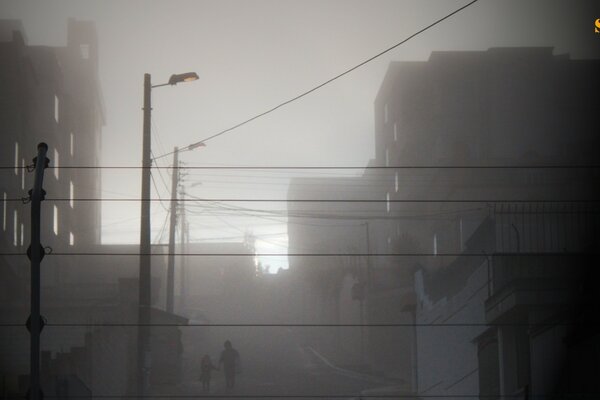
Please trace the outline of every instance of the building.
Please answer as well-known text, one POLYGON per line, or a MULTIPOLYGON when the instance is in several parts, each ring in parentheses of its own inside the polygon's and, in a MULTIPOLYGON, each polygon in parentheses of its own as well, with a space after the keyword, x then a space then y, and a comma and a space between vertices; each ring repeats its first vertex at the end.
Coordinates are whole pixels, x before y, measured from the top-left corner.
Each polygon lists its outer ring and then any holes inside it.
MULTIPOLYGON (((42 205, 42 244, 57 252, 67 252, 79 247, 100 243, 100 202, 77 202, 77 198, 101 198, 100 169, 94 169, 99 163, 102 136, 101 131, 105 117, 98 79, 98 56, 96 32, 93 23, 69 18, 67 44, 61 47, 33 46, 28 44, 21 21, 0 20, 0 106, 0 157, 3 168, 0 173, 0 199, 2 207, 0 245, 1 253, 25 253, 30 241, 29 219, 30 207, 19 199, 28 197, 27 191, 33 186, 32 174, 27 168, 37 154, 37 143, 46 142, 49 147, 48 156, 51 168, 45 171, 44 187, 48 198, 66 199, 62 201, 45 200, 42 205), (88 166, 92 169, 75 169, 61 167, 88 166)), ((27 319, 29 311, 22 307, 28 297, 29 275, 29 260, 24 256, 0 256, 0 291, 4 294, 2 320, 21 323, 27 319)), ((28 372, 28 359, 18 345, 23 332, 3 329, 2 338, 0 369, 8 390, 15 390, 17 375, 28 372)), ((48 256, 43 261, 42 275, 43 297, 50 300, 50 293, 58 293, 77 265, 73 259, 48 256)), ((46 337, 45 344, 52 345, 53 337, 46 337)))
POLYGON ((398 314, 410 309, 416 324, 413 384, 420 396, 542 396, 569 393, 598 393, 589 372, 600 356, 591 343, 598 337, 580 321, 589 321, 589 303, 596 304, 584 282, 595 259, 581 255, 597 247, 597 209, 595 192, 596 169, 576 167, 595 164, 598 139, 590 132, 599 100, 589 95, 600 89, 599 60, 571 60, 568 55, 554 55, 551 48, 497 48, 484 51, 462 52, 433 52, 428 61, 391 63, 375 102, 375 165, 391 168, 379 192, 393 223, 375 226, 375 242, 394 251, 423 254, 395 267, 415 272, 414 298, 406 297, 396 309, 398 314), (530 166, 558 166, 563 168, 526 168, 530 166), (576 372, 566 373, 567 368, 575 368, 576 372))
POLYGON ((257 309, 254 305, 257 274, 253 244, 241 242, 218 242, 214 243, 185 243, 185 253, 190 255, 186 257, 184 266, 180 265, 176 272, 175 280, 178 284, 176 290, 178 299, 177 303, 182 305, 181 312, 191 318, 195 315, 201 315, 212 323, 255 323, 258 314, 257 309), (185 303, 180 302, 185 296, 185 303))
MULTIPOLYGON (((291 180, 288 192, 288 218, 289 258, 290 273, 296 286, 291 293, 295 298, 288 310, 296 316, 295 320, 305 324, 323 324, 327 325, 375 323, 387 317, 394 322, 403 321, 405 316, 385 315, 392 307, 382 307, 379 314, 370 313, 367 320, 367 305, 378 301, 366 295, 376 292, 368 288, 378 287, 379 301, 389 301, 398 292, 396 287, 392 288, 393 296, 383 281, 390 270, 376 264, 390 257, 375 257, 371 255, 380 251, 373 234, 376 224, 387 224, 387 216, 381 214, 382 203, 374 200, 379 200, 377 190, 380 183, 380 176, 367 174, 353 177, 309 178, 295 178, 291 180)), ((402 351, 410 342, 397 341, 396 333, 361 327, 341 327, 333 328, 315 327, 302 330, 307 336, 306 341, 338 365, 342 365, 363 371, 385 373, 398 379, 406 360, 387 356, 402 351), (380 352, 373 351, 371 341, 378 341, 380 352)))
MULTIPOLYGON (((67 45, 62 47, 30 46, 25 42, 23 28, 19 21, 1 21, 3 36, 0 42, 2 56, 0 100, 1 104, 0 119, 3 128, 1 158, 6 166, 13 165, 14 169, 4 169, 0 180, 2 204, 3 249, 24 253, 28 245, 30 234, 27 221, 29 206, 11 200, 25 197, 33 184, 32 174, 26 169, 37 152, 37 144, 43 141, 49 145, 48 157, 52 168, 46 170, 44 186, 49 198, 59 198, 67 201, 46 201, 42 208, 42 242, 56 251, 67 251, 74 246, 100 243, 100 217, 101 207, 99 202, 77 202, 77 198, 101 198, 100 169, 71 169, 63 167, 78 166, 94 167, 99 165, 104 111, 98 80, 97 40, 94 25, 90 22, 69 19, 67 45)), ((59 285, 69 275, 69 262, 54 263, 47 257, 42 280, 44 286, 59 285)))

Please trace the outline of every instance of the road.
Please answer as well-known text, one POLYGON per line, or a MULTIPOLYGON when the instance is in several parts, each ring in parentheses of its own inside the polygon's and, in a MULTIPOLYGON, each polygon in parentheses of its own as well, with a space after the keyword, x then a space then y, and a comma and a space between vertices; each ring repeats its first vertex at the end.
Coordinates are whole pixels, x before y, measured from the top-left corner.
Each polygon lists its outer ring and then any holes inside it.
POLYGON ((275 327, 211 328, 209 333, 203 336, 192 328, 187 328, 183 335, 184 353, 183 383, 180 388, 183 395, 204 398, 226 398, 230 395, 234 398, 276 398, 290 396, 307 396, 311 398, 329 398, 326 396, 337 396, 346 395, 351 398, 362 390, 383 385, 383 381, 336 368, 303 342, 300 333, 289 328, 276 326, 275 327), (232 389, 226 389, 221 371, 214 371, 210 393, 204 393, 198 379, 200 358, 205 354, 209 354, 216 365, 225 339, 230 339, 241 355, 241 373, 236 376, 236 386, 232 389))

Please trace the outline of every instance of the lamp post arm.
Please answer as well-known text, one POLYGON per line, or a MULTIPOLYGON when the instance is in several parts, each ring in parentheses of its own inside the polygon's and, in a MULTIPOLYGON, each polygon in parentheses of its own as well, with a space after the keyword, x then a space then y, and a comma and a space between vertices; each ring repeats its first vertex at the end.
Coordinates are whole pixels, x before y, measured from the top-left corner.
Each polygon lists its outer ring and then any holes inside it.
POLYGON ((152 85, 151 88, 153 88, 165 86, 170 85, 169 83, 164 83, 162 84, 152 85))

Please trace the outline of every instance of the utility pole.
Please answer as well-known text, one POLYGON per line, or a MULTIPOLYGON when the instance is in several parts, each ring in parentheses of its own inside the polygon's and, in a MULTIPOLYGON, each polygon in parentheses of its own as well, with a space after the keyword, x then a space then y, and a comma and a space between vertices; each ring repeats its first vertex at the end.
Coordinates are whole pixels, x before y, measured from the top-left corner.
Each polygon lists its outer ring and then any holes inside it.
POLYGON ((37 149, 37 157, 33 160, 35 167, 34 188, 29 192, 31 201, 31 243, 28 249, 27 254, 31 262, 31 280, 30 285, 31 313, 26 325, 30 333, 30 386, 28 398, 35 400, 40 400, 43 396, 40 385, 40 334, 45 324, 43 318, 40 314, 40 264, 44 254, 44 249, 40 242, 41 212, 41 203, 45 198, 45 192, 42 187, 45 167, 46 169, 50 161, 46 158, 48 147, 46 143, 39 143, 37 149))
MULTIPOLYGON (((187 250, 187 246, 189 239, 189 227, 186 220, 185 215, 185 211, 184 204, 183 201, 180 205, 180 241, 181 239, 180 248, 180 254, 186 254, 187 250)), ((186 255, 180 257, 180 301, 179 312, 183 314, 185 307, 186 285, 186 255)), ((181 194, 182 199, 183 199, 185 192, 182 191, 181 194)))
POLYGON ((365 294, 367 298, 367 301, 361 300, 360 308, 361 330, 361 359, 364 364, 365 360, 365 305, 369 305, 368 297, 372 288, 372 269, 370 236, 369 221, 365 221, 366 247, 367 245, 367 281, 365 290, 365 294))
POLYGON ((151 155, 151 92, 153 88, 198 80, 198 75, 194 72, 172 75, 167 83, 151 85, 151 74, 144 74, 143 98, 143 143, 142 166, 141 203, 140 242, 139 287, 138 314, 137 368, 137 396, 144 397, 149 386, 151 369, 150 326, 151 322, 151 255, 150 193, 152 160, 151 155))
POLYGON ((149 385, 149 378, 151 365, 150 350, 150 327, 151 285, 151 261, 150 257, 151 247, 150 216, 150 177, 152 160, 151 159, 151 75, 146 73, 144 77, 143 120, 143 143, 142 166, 141 209, 140 244, 139 286, 138 315, 137 372, 137 395, 143 397, 149 385))
POLYGON ((170 219, 168 254, 167 282, 166 299, 166 311, 173 314, 174 308, 174 286, 175 238, 175 234, 177 219, 177 191, 179 176, 179 172, 178 168, 179 164, 178 157, 178 147, 175 147, 173 154, 173 162, 172 181, 171 196, 170 219))

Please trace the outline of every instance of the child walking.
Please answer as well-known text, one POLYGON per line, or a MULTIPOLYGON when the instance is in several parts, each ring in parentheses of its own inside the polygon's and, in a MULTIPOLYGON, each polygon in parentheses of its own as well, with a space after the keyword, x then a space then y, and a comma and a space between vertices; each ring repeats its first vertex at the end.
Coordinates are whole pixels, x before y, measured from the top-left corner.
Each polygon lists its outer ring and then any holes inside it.
POLYGON ((211 370, 218 370, 214 365, 209 355, 204 355, 201 361, 201 372, 200 379, 202 383, 203 389, 205 392, 209 392, 210 390, 211 370))

